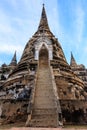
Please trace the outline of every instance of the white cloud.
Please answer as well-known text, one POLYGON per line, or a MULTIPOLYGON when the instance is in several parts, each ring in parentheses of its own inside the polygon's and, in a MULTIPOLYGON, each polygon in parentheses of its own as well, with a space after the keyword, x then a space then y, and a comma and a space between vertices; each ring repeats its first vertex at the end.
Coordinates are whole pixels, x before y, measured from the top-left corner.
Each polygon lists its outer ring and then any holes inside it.
POLYGON ((7 33, 11 32, 11 28, 9 19, 9 15, 8 17, 4 11, 0 9, 0 33, 7 33))
POLYGON ((85 13, 81 5, 77 5, 76 12, 75 26, 76 30, 75 28, 75 34, 77 42, 78 43, 80 43, 82 41, 82 37, 84 28, 84 19, 85 21, 84 17, 85 19, 84 15, 85 17, 85 13))
POLYGON ((23 46, 21 45, 16 45, 12 44, 14 45, 10 44, 2 44, 2 46, 0 48, 0 53, 10 54, 14 54, 12 53, 16 51, 14 50, 16 50, 18 54, 22 53, 23 49, 23 46))
MULTIPOLYGON (((85 12, 83 7, 81 3, 79 1, 76 3, 72 3, 67 10, 68 14, 66 14, 65 18, 70 18, 66 21, 64 18, 64 22, 66 22, 71 26, 67 26, 67 29, 66 26, 62 24, 63 25, 59 24, 60 27, 59 28, 61 32, 61 34, 59 36, 62 46, 63 44, 62 48, 63 47, 65 52, 64 52, 68 60, 69 63, 70 52, 72 51, 77 58, 78 58, 77 61, 79 58, 78 53, 79 53, 82 47, 83 35, 85 24, 85 12), (66 16, 68 15, 71 17, 66 16)), ((62 22, 60 18, 59 17, 60 23, 62 22)), ((61 17, 63 17, 62 15, 61 17)))
MULTIPOLYGON (((19 1, 17 0, 10 0, 12 1, 6 0, 11 6, 11 8, 17 9, 16 10, 15 14, 18 11, 19 14, 15 15, 9 14, 9 12, 10 11, 6 11, 6 9, 2 8, 0 8, 0 56, 2 57, 3 54, 10 55, 14 56, 13 55, 16 49, 18 58, 19 60, 21 56, 25 45, 28 40, 29 36, 33 36, 32 35, 36 30, 35 31, 37 21, 38 20, 33 17, 31 17, 35 15, 30 16, 25 10, 27 8, 31 11, 28 12, 32 12, 33 15, 33 12, 36 13, 36 12, 35 8, 33 11, 32 6, 31 8, 28 8, 29 7, 28 2, 30 2, 26 0, 22 1, 22 0, 21 1, 20 5, 19 4, 20 0, 19 1), (22 3, 24 5, 26 6, 22 6, 23 9, 22 10, 18 10, 18 6, 19 8, 22 3), (21 15, 22 12, 25 13, 25 15, 21 15), (27 16, 26 16, 26 12, 29 15, 27 16)), ((1 65, 4 61, 1 60, 1 57, 0 59, 0 63, 1 65)), ((41 7, 37 8, 40 9, 40 8, 41 7)), ((11 13, 12 13, 14 12, 10 12, 11 13)), ((34 0, 33 1, 34 3, 34 0)), ((35 4, 34 5, 35 7, 35 4)))

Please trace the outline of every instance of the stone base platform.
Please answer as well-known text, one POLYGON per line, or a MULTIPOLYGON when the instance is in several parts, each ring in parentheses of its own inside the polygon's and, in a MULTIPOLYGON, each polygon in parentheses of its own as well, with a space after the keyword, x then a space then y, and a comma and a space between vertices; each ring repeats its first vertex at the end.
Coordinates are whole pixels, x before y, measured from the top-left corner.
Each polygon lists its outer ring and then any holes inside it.
MULTIPOLYGON (((4 129, 5 130, 87 130, 87 128, 83 129, 85 128, 32 128, 28 127, 28 128, 25 127, 17 128, 14 127, 9 129, 4 129)), ((3 129, 2 129, 2 130, 3 130, 3 129)))

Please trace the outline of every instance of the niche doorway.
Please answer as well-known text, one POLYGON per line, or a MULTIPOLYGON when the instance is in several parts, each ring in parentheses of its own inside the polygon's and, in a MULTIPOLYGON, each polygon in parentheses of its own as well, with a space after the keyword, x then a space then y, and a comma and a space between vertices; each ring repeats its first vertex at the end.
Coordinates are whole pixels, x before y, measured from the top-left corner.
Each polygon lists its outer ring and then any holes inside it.
POLYGON ((43 44, 39 52, 39 67, 48 67, 49 63, 49 53, 47 47, 43 44))

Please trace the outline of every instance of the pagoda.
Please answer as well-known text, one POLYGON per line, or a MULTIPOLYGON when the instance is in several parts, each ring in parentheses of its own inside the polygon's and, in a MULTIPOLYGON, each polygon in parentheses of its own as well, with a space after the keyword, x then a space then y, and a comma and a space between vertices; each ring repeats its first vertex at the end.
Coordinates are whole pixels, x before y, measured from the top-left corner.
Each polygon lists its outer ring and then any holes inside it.
MULTIPOLYGON (((9 74, 9 76, 3 85, 3 90, 4 94, 0 96, 1 101, 1 105, 0 107, 2 111, 1 114, 2 120, 2 124, 7 123, 14 122, 12 123, 19 122, 24 122, 25 126, 34 127, 58 127, 63 125, 64 124, 87 123, 86 119, 87 109, 86 107, 87 105, 86 101, 87 97, 87 93, 84 88, 84 83, 82 79, 77 75, 76 75, 72 69, 72 64, 77 65, 73 56, 72 54, 71 57, 71 64, 69 65, 65 57, 64 53, 60 44, 57 38, 56 39, 49 27, 46 13, 44 5, 43 5, 41 17, 39 25, 37 30, 30 40, 27 42, 20 60, 13 71, 9 74), (84 120, 84 122, 81 121, 84 120)), ((16 58, 16 53, 14 57, 11 64, 13 64, 15 60, 16 62, 15 56, 16 58)))

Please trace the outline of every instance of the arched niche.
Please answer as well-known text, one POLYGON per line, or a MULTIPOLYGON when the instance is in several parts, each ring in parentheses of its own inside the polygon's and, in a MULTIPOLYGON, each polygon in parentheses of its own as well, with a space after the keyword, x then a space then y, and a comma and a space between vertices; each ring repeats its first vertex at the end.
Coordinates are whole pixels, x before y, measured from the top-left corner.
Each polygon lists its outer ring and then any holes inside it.
POLYGON ((40 49, 39 54, 39 66, 48 66, 49 62, 49 53, 47 48, 45 44, 44 43, 40 49))
POLYGON ((53 59, 53 51, 52 44, 50 40, 46 38, 42 39, 40 37, 40 40, 39 38, 35 44, 35 60, 39 60, 39 52, 42 46, 45 45, 45 46, 48 50, 48 59, 51 60, 53 59))

